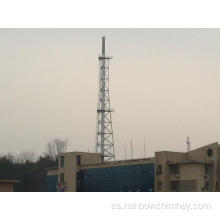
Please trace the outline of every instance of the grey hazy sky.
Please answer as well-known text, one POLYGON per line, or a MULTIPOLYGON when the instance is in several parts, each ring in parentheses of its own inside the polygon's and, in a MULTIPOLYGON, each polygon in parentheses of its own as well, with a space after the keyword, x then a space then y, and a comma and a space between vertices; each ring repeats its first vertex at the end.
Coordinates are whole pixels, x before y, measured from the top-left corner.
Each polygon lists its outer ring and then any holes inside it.
MULTIPOLYGON (((56 137, 69 139, 69 150, 93 151, 95 143, 96 112, 98 89, 98 55, 101 51, 101 36, 106 35, 106 50, 108 54, 114 56, 110 66, 111 96, 112 107, 116 110, 113 114, 113 125, 115 137, 117 159, 124 159, 124 147, 126 142, 128 148, 132 137, 134 149, 134 157, 143 157, 143 140, 145 135, 147 146, 147 156, 152 156, 154 152, 162 150, 181 151, 186 151, 186 135, 191 137, 192 149, 219 140, 220 134, 220 102, 219 98, 220 90, 220 29, 0 29, 0 153, 15 152, 30 150, 40 153, 44 151, 47 141, 56 137)), ((127 148, 127 157, 131 156, 127 148)))

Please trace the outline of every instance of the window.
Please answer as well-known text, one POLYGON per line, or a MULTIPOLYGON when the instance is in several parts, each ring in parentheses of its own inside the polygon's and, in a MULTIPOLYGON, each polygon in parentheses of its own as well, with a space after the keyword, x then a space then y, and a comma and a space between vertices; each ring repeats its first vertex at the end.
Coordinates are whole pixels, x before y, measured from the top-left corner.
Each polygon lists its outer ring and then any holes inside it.
POLYGON ((177 164, 173 164, 175 165, 171 165, 170 168, 170 174, 178 175, 179 173, 179 165, 177 164))
POLYGON ((162 174, 162 165, 158 165, 157 168, 157 173, 156 171, 157 175, 162 174))
POLYGON ((205 164, 205 175, 208 175, 210 172, 210 165, 209 164, 205 164))
POLYGON ((61 173, 60 176, 60 182, 63 183, 64 183, 64 173, 61 173))
POLYGON ((141 170, 140 172, 139 170, 137 173, 138 176, 141 176, 142 174, 141 170))
POLYGON ((61 156, 60 159, 60 166, 63 167, 64 167, 64 156, 61 156))
POLYGON ((210 186, 209 188, 210 185, 208 181, 206 181, 205 184, 205 190, 209 191, 209 190, 210 186))
POLYGON ((171 181, 170 183, 170 187, 172 192, 196 192, 197 190, 197 181, 195 180, 183 180, 181 181, 171 181))
POLYGON ((157 184, 157 190, 158 192, 162 192, 162 181, 158 181, 157 184))
POLYGON ((207 153, 208 157, 212 157, 213 155, 213 151, 210 147, 207 151, 207 153))
POLYGON ((180 191, 183 192, 196 192, 197 190, 197 181, 195 180, 182 180, 184 181, 180 181, 180 191))
POLYGON ((171 181, 171 191, 174 192, 178 192, 179 190, 179 181, 171 181))
POLYGON ((81 155, 77 155, 77 165, 80 166, 81 164, 81 155))
MULTIPOLYGON (((76 183, 78 189, 80 186, 81 175, 80 172, 77 172, 77 180, 76 183)), ((78 191, 78 190, 77 189, 77 191, 78 191)))

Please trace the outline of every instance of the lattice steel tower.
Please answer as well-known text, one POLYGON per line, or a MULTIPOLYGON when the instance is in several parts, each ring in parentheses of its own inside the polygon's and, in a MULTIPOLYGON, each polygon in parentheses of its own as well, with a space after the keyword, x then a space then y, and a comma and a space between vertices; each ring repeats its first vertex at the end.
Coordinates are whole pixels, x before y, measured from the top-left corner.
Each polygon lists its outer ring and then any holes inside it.
POLYGON ((102 162, 107 161, 114 161, 115 159, 114 144, 113 134, 112 123, 112 119, 111 115, 112 111, 110 103, 109 88, 109 62, 112 57, 108 56, 105 55, 105 37, 102 37, 102 53, 99 57, 100 68, 99 69, 100 73, 99 80, 99 93, 98 97, 97 114, 97 124, 96 151, 97 153, 101 153, 101 160, 102 162))

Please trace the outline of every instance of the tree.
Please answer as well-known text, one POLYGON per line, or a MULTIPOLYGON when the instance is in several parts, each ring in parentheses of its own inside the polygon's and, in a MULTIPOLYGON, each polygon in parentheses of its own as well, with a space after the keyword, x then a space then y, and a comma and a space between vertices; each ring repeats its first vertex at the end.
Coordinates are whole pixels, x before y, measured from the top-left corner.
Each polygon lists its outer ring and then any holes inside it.
POLYGON ((33 151, 23 151, 25 152, 21 152, 20 155, 19 153, 15 159, 16 164, 17 163, 21 163, 22 164, 28 162, 34 162, 35 155, 33 151))
POLYGON ((16 157, 15 154, 11 153, 13 152, 8 152, 5 156, 6 160, 7 159, 12 163, 16 161, 16 157))
POLYGON ((52 159, 52 160, 56 161, 59 154, 62 153, 66 152, 67 150, 68 145, 68 141, 66 138, 65 140, 59 139, 53 139, 48 142, 46 151, 45 155, 52 159))
POLYGON ((47 189, 47 181, 46 183, 47 175, 47 170, 49 167, 53 167, 57 166, 57 162, 48 157, 44 157, 40 156, 35 162, 31 162, 32 157, 33 153, 32 154, 28 154, 21 152, 23 153, 17 154, 19 155, 19 159, 11 153, 9 153, 5 155, 0 155, 0 179, 15 179, 20 181, 20 183, 14 185, 14 191, 21 192, 39 192, 46 191, 47 189), (16 162, 16 160, 19 160, 19 163, 16 162))

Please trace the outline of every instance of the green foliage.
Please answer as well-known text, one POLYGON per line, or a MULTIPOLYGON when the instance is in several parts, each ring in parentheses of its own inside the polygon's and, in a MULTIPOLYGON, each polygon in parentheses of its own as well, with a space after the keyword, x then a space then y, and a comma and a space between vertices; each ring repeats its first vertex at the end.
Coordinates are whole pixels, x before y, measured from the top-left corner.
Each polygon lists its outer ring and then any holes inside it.
POLYGON ((46 156, 42 157, 40 156, 38 160, 35 162, 26 161, 22 163, 19 163, 6 156, 2 156, 1 158, 0 156, 0 179, 13 179, 20 180, 20 183, 14 185, 14 191, 21 192, 45 192, 46 190, 46 184, 47 168, 57 166, 57 162, 51 159, 50 157, 46 156))

